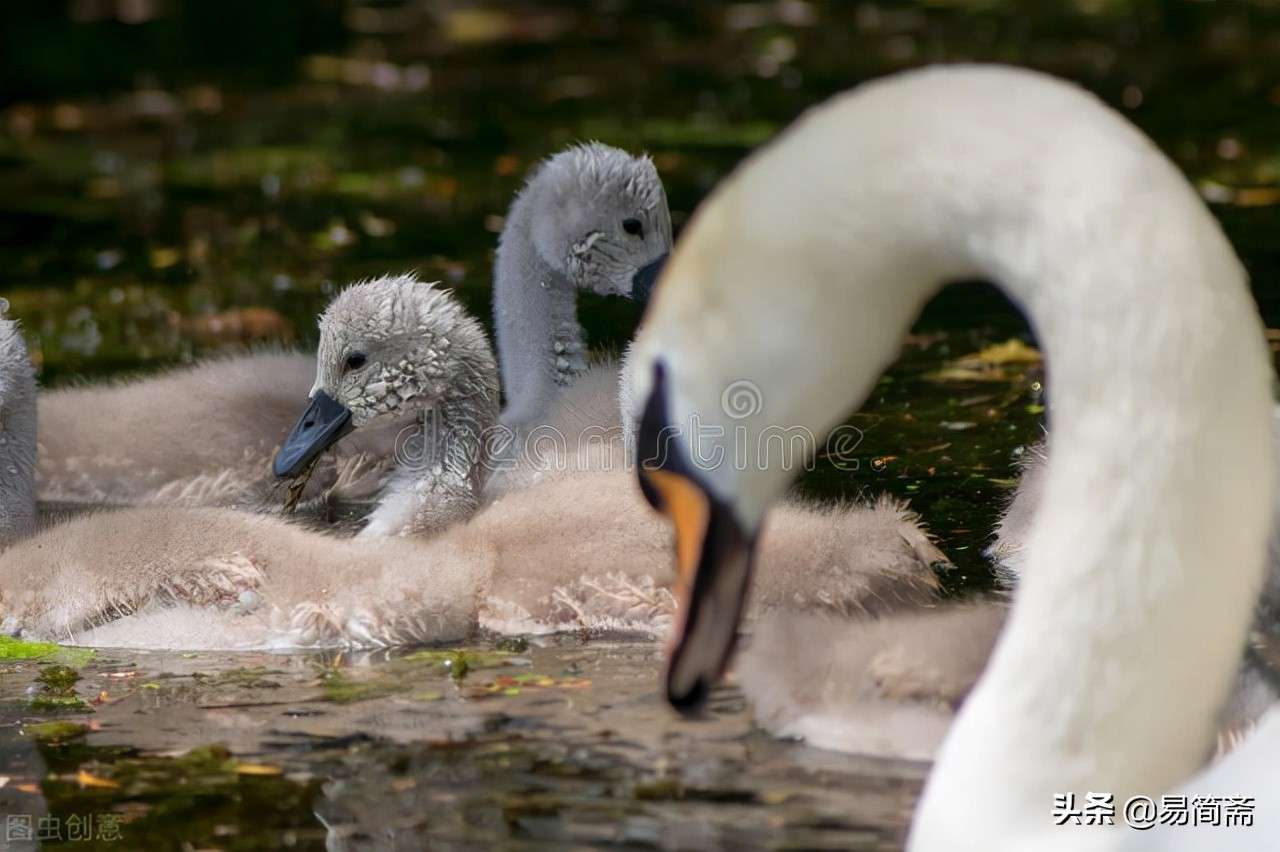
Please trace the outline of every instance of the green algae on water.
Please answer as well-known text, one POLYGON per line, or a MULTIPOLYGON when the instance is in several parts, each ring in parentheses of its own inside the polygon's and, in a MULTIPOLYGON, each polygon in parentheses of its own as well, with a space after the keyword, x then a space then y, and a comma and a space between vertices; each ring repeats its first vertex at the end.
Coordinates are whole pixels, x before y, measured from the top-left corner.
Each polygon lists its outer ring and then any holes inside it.
POLYGON ((80 678, 79 673, 71 667, 60 664, 52 664, 43 667, 36 679, 41 686, 39 692, 30 699, 29 704, 32 710, 55 711, 71 710, 76 711, 91 710, 90 706, 75 693, 75 685, 80 678))
POLYGON ((460 680, 473 670, 496 668, 513 664, 513 652, 506 650, 496 650, 492 651, 453 649, 449 650, 431 650, 417 651, 406 656, 404 660, 414 662, 424 662, 442 668, 455 680, 460 680))
POLYGON ((92 708, 82 699, 74 695, 67 696, 51 695, 37 695, 30 700, 29 705, 32 710, 41 711, 87 711, 92 708))
POLYGON ((194 747, 174 760, 174 766, 184 772, 204 776, 234 773, 235 761, 227 747, 219 743, 194 747))
POLYGON ((55 664, 44 667, 36 679, 43 687, 45 691, 58 694, 66 694, 72 692, 80 677, 78 673, 72 668, 64 665, 55 664))
POLYGON ((324 700, 340 704, 376 699, 405 692, 411 689, 413 684, 403 680, 386 678, 364 681, 352 679, 341 671, 335 669, 324 672, 320 679, 324 700))
POLYGON ((5 636, 0 636, 0 661, 43 660, 52 660, 69 666, 78 667, 87 663, 96 655, 92 649, 66 647, 51 643, 24 641, 5 636))
POLYGON ((82 737, 88 732, 88 727, 82 723, 65 721, 48 721, 28 724, 23 725, 24 732, 38 742, 55 745, 65 743, 82 737))
POLYGON ((529 642, 524 636, 510 636, 498 639, 495 643, 495 647, 497 651, 520 654, 527 652, 529 648, 529 642))
MULTIPOLYGON (((417 678, 423 674, 445 674, 454 681, 461 681, 474 671, 518 664, 521 660, 509 652, 499 651, 452 649, 428 649, 414 652, 397 659, 392 665, 391 671, 375 675, 367 672, 362 676, 354 676, 350 670, 338 668, 325 668, 320 672, 319 683, 323 691, 324 700, 340 703, 349 703, 411 693, 417 685, 417 678)), ((432 692, 431 697, 417 700, 438 700, 442 695, 432 692)))

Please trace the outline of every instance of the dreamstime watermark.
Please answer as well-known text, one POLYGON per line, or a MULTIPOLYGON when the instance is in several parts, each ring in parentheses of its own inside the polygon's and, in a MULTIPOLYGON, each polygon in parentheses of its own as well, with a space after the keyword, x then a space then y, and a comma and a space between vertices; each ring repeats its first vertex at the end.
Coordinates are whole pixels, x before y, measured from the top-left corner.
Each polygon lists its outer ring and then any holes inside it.
POLYGON ((865 436, 859 428, 845 423, 835 428, 822 439, 805 426, 779 424, 760 425, 749 420, 763 412, 765 399, 759 387, 746 379, 729 383, 720 395, 721 416, 711 421, 695 412, 684 425, 665 427, 640 459, 631 437, 621 425, 589 425, 570 430, 547 424, 520 431, 504 424, 484 424, 475 412, 428 410, 422 419, 400 430, 395 447, 395 460, 402 469, 435 473, 479 467, 489 473, 516 469, 543 472, 589 469, 601 471, 633 471, 638 462, 645 466, 661 466, 667 453, 681 452, 696 469, 713 470, 729 465, 738 471, 755 468, 807 473, 824 463, 842 471, 859 471, 862 462, 857 452, 865 436))
POLYGON ((738 380, 728 384, 721 395, 721 408, 724 414, 734 420, 741 420, 759 413, 763 408, 763 396, 758 386, 747 380, 738 380))

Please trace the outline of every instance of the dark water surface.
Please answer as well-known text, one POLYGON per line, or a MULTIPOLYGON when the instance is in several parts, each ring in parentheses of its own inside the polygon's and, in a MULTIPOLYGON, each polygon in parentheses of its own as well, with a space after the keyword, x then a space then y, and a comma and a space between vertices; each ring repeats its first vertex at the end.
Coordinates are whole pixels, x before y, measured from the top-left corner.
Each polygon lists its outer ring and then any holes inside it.
MULTIPOLYGON (((568 143, 589 138, 652 153, 666 182, 677 230, 708 190, 746 153, 818 99, 872 76, 933 61, 993 60, 1031 65, 1078 81, 1130 116, 1192 177, 1243 257, 1269 325, 1280 324, 1280 7, 1269 4, 1087 0, 1064 3, 977 0, 931 3, 465 3, 77 0, 6 8, 0 26, 0 291, 25 325, 46 386, 157 369, 248 344, 312 345, 315 314, 344 281, 407 268, 446 282, 487 322, 492 248, 507 203, 531 164, 568 143)), ((20 795, 57 817, 68 848, 226 848, 417 848, 425 835, 438 845, 838 848, 893 848, 922 770, 852 763, 762 738, 730 689, 702 725, 674 720, 657 699, 657 648, 625 644, 534 650, 519 672, 592 681, 572 688, 503 681, 482 668, 458 684, 421 661, 101 654, 72 689, 93 712, 48 710, 35 679, 51 662, 0 662, 0 718, 22 722, 0 725, 0 795, 20 795), (67 821, 90 813, 122 816, 124 841, 70 840, 67 821), (36 722, 64 719, 90 728, 40 728, 36 722)), ((1002 342, 1032 340, 1021 318, 991 287, 951 287, 928 307, 899 362, 852 421, 862 435, 850 462, 820 465, 803 488, 827 499, 893 494, 912 500, 956 565, 944 578, 957 593, 987 588, 990 572, 980 554, 1022 448, 1041 428, 1044 370, 1002 342)), ((585 298, 583 308, 593 346, 614 350, 633 333, 639 309, 624 300, 585 298)))
MULTIPOLYGON (((665 708, 658 687, 659 646, 565 640, 518 653, 463 651, 471 670, 461 681, 451 677, 439 651, 387 657, 100 653, 74 686, 80 694, 101 696, 90 716, 68 712, 64 722, 34 722, 35 713, 16 707, 29 721, 20 729, 0 726, 0 752, 17 788, 40 784, 44 799, 20 794, 10 810, 25 810, 57 827, 67 848, 180 848, 268 849, 577 848, 599 845, 638 848, 896 848, 925 767, 915 764, 860 760, 781 743, 751 729, 739 694, 719 688, 704 719, 684 722, 665 708), (117 814, 122 841, 71 836, 72 819, 117 814)), ((36 668, 9 666, 0 675, 9 710, 36 668)))

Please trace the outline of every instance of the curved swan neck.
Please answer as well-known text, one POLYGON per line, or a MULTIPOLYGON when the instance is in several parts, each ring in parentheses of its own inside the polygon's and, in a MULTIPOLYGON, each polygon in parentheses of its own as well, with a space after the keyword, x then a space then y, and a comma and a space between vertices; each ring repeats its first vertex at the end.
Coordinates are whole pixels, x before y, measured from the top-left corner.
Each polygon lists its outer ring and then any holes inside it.
POLYGON ((36 454, 37 428, 36 384, 33 369, 16 323, 0 318, 0 550, 31 532, 35 525, 35 496, 34 477, 36 454))
POLYGON ((1003 145, 1013 183, 969 229, 968 254, 986 277, 1001 282, 1026 311, 1048 355, 1055 398, 1045 498, 1029 536, 1025 584, 992 660, 941 752, 918 816, 914 848, 992 849, 977 813, 1032 838, 1054 831, 1050 812, 1055 792, 1159 795, 1195 770, 1210 752, 1215 719, 1238 663, 1264 564, 1273 490, 1269 423, 1271 368, 1245 274, 1221 230, 1186 181, 1144 136, 1079 91, 1024 75, 1012 84, 1005 134, 1031 133, 1026 142, 1003 145), (995 814, 980 799, 994 787, 1002 788, 995 814))
POLYGON ((518 430, 536 424, 560 388, 586 369, 585 336, 577 317, 576 288, 562 272, 554 269, 540 256, 533 243, 532 230, 533 203, 527 188, 512 206, 496 252, 493 289, 495 332, 503 388, 507 398, 502 420, 507 425, 518 430))
MULTIPOLYGON (((1175 168, 1135 129, 1079 89, 1011 68, 952 68, 908 74, 864 87, 810 113, 745 167, 695 217, 671 261, 646 323, 639 363, 667 362, 667 408, 681 425, 694 415, 734 430, 753 447, 769 426, 798 425, 823 433, 846 416, 849 402, 861 403, 926 298, 946 281, 980 276, 996 282, 1026 311, 1048 355, 1055 398, 1049 482, 1028 545, 1026 578, 995 654, 944 744, 918 812, 911 845, 918 850, 1027 848, 1026 835, 1050 832, 1054 792, 1160 793, 1195 768, 1209 751, 1214 718, 1237 662, 1263 564, 1271 497, 1268 429, 1270 366, 1242 269, 1215 222, 1175 168), (721 411, 723 389, 741 379, 758 387, 759 413, 734 420, 721 411), (748 333, 752 346, 732 345, 748 333)), ((743 521, 753 526, 795 470, 724 465, 702 472, 709 488, 736 503, 743 521)))

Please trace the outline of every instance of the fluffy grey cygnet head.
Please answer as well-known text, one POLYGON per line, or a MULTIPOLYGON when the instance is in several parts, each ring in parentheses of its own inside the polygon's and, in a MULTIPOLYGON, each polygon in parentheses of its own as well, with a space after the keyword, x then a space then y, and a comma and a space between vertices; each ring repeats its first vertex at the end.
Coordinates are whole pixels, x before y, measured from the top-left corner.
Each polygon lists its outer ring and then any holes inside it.
POLYGON ((578 288, 604 295, 635 295, 638 273, 664 256, 671 246, 672 228, 663 184, 651 159, 598 143, 589 143, 569 148, 549 158, 532 174, 512 209, 513 216, 528 215, 531 241, 542 262, 561 273, 578 288))
POLYGON ((408 274, 359 282, 345 289, 328 306, 319 320, 320 338, 317 355, 317 380, 312 392, 322 391, 351 411, 351 424, 358 428, 382 417, 430 408, 442 400, 469 397, 489 398, 496 407, 498 396, 496 364, 483 329, 448 292, 408 274))

